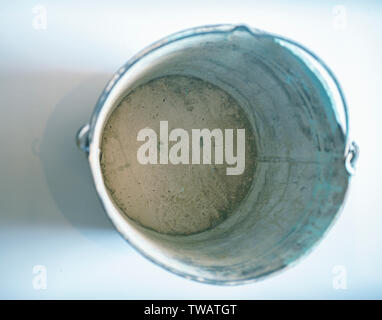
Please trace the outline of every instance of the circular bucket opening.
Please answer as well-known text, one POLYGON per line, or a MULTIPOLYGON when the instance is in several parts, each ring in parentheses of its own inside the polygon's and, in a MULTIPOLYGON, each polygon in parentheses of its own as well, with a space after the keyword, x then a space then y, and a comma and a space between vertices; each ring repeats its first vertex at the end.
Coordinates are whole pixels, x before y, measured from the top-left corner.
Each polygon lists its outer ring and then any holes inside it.
POLYGON ((342 94, 329 70, 315 57, 296 43, 242 26, 217 26, 193 29, 169 37, 145 50, 119 71, 101 96, 90 125, 89 142, 89 158, 97 190, 109 216, 122 235, 145 256, 173 272, 195 280, 221 284, 237 284, 263 277, 287 266, 303 255, 323 236, 342 205, 348 185, 348 176, 344 162, 344 156, 347 150, 347 116, 342 94), (106 187, 101 170, 101 151, 102 137, 108 118, 123 99, 137 88, 153 80, 171 76, 192 77, 208 83, 219 88, 235 99, 245 113, 253 131, 255 152, 251 160, 254 164, 252 182, 242 201, 225 220, 204 231, 188 235, 163 234, 144 227, 124 214, 112 198, 106 187))

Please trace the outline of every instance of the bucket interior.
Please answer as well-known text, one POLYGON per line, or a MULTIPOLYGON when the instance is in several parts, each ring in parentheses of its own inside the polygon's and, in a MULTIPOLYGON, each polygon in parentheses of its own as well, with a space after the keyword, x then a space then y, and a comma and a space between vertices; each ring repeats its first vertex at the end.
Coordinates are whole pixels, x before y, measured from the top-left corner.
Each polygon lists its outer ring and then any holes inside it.
POLYGON ((169 75, 179 75, 196 77, 220 87, 237 100, 246 113, 255 133, 256 155, 253 183, 245 199, 231 216, 211 230, 187 236, 165 235, 146 229, 125 216, 125 221, 134 231, 123 235, 146 256, 172 271, 197 280, 218 283, 234 283, 259 278, 287 266, 306 252, 320 239, 331 223, 343 202, 348 185, 348 177, 344 164, 346 137, 336 90, 331 86, 329 76, 318 69, 303 50, 274 37, 251 31, 245 28, 237 28, 228 32, 202 33, 185 37, 159 48, 138 60, 132 68, 125 73, 131 78, 125 82, 124 96, 140 85, 157 78, 169 75))

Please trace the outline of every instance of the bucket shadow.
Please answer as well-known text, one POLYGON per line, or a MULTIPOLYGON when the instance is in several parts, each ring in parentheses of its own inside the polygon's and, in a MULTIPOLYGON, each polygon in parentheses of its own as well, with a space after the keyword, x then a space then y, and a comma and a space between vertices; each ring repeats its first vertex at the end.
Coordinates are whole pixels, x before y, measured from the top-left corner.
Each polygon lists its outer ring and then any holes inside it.
MULTIPOLYGON (((62 213, 72 225, 83 232, 87 230, 92 231, 96 229, 115 230, 104 211, 96 193, 87 158, 84 153, 77 148, 75 140, 75 135, 80 126, 88 121, 97 99, 110 78, 110 74, 97 74, 88 77, 68 93, 59 101, 47 122, 41 142, 39 155, 50 192, 58 207, 62 213)), ((78 79, 84 79, 84 74, 73 74, 60 79, 52 79, 52 81, 74 81, 78 83, 78 79)))

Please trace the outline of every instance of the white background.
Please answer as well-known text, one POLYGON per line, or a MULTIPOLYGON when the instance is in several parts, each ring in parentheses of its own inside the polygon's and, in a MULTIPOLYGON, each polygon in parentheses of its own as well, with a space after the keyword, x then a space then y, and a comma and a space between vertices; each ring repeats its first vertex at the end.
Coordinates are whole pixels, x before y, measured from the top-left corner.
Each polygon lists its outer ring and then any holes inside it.
POLYGON ((375 1, 208 1, 163 1, 159 2, 139 1, 70 1, 1 1, 0 24, 0 298, 70 298, 199 299, 330 298, 382 298, 382 225, 380 147, 382 113, 380 109, 382 38, 382 4, 375 1), (193 26, 217 23, 241 23, 289 37, 307 46, 329 65, 340 81, 349 104, 351 135, 361 148, 361 154, 345 207, 337 222, 316 249, 294 267, 273 277, 254 284, 236 287, 218 287, 192 282, 166 272, 143 258, 124 242, 108 221, 96 196, 85 157, 75 146, 74 138, 76 130, 87 121, 98 97, 111 75, 135 53, 151 43, 171 33, 193 26), (33 267, 41 264, 47 269, 47 289, 35 290, 33 286, 33 267), (346 270, 347 289, 334 289, 333 282, 337 264, 346 270), (46 9, 46 29, 40 29, 36 23, 36 7, 39 3, 46 9))

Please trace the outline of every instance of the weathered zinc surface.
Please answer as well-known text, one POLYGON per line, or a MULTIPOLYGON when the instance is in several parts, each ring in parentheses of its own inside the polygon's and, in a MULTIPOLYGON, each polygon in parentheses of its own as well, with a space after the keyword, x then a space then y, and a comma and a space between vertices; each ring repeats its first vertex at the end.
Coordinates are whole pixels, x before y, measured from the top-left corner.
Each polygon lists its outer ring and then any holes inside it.
POLYGON ((211 230, 188 236, 171 236, 161 234, 136 226, 144 236, 147 249, 155 260, 175 271, 198 279, 227 282, 257 278, 286 266, 311 248, 327 229, 341 206, 348 186, 348 177, 344 165, 345 137, 334 111, 332 98, 315 74, 297 56, 270 37, 255 36, 243 28, 227 34, 216 33, 199 39, 185 41, 171 56, 152 68, 139 82, 143 83, 157 77, 174 74, 197 77, 215 84, 233 96, 245 110, 253 127, 256 143, 256 153, 253 183, 247 196, 235 213, 226 220, 211 230))

